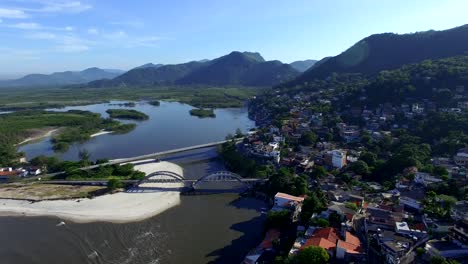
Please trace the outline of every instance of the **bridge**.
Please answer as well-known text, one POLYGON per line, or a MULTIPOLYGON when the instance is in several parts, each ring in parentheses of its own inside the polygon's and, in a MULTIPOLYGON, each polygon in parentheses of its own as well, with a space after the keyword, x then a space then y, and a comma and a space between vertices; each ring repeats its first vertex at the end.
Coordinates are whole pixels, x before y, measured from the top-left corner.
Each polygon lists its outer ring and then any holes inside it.
MULTIPOLYGON (((241 192, 247 190, 253 185, 259 183, 264 183, 266 179, 244 178, 234 173, 227 171, 220 171, 209 174, 197 179, 185 179, 183 176, 173 172, 167 171, 158 171, 147 175, 143 180, 122 180, 122 183, 134 185, 126 191, 131 192, 135 192, 148 190, 161 191, 182 191, 184 194, 198 192, 196 193, 205 192, 241 192), (225 183, 229 184, 238 183, 241 185, 236 187, 227 185, 222 188, 203 187, 203 183, 225 183), (156 186, 147 184, 157 184, 156 186)), ((48 184, 75 185, 107 186, 107 180, 51 180, 49 181, 43 181, 43 183, 48 184)))
MULTIPOLYGON (((224 140, 220 141, 203 144, 187 147, 180 148, 169 150, 158 152, 142 155, 133 157, 117 159, 112 160, 106 163, 99 164, 83 167, 79 169, 83 170, 88 170, 97 168, 101 166, 110 165, 120 164, 125 163, 148 159, 155 158, 172 154, 188 151, 200 149, 217 146, 225 143, 231 140, 224 140)), ((239 138, 234 141, 239 142, 243 140, 243 138, 239 138)))

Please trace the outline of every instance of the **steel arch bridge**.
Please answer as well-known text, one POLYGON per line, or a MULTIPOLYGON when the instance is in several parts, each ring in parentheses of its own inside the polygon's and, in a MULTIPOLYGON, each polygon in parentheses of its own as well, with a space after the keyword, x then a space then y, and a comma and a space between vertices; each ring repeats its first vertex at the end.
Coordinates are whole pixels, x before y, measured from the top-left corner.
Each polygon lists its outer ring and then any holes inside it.
POLYGON ((139 182, 139 184, 144 183, 155 183, 174 182, 184 182, 185 178, 181 175, 170 171, 158 171, 147 175, 144 179, 139 182), (159 178, 152 179, 150 179, 154 177, 158 177, 159 178))
POLYGON ((206 182, 237 182, 241 183, 245 186, 247 186, 246 182, 244 182, 242 177, 237 174, 227 171, 220 171, 202 177, 193 183, 193 187, 196 187, 199 183, 206 182))

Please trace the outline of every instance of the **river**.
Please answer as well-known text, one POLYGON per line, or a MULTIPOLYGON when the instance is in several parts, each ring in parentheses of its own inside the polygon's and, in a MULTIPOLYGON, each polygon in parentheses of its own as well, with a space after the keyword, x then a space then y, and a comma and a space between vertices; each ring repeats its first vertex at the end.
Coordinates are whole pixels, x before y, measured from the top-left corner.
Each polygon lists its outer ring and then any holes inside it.
POLYGON ((133 109, 147 114, 151 119, 144 121, 122 121, 136 123, 137 127, 127 134, 117 135, 108 134, 95 137, 82 144, 73 144, 67 152, 54 154, 49 136, 37 142, 24 145, 19 147, 19 151, 23 151, 28 159, 41 155, 54 155, 65 160, 77 160, 79 151, 85 149, 89 151, 92 159, 106 158, 111 159, 135 156, 177 148, 185 147, 223 140, 229 134, 234 134, 238 128, 245 132, 250 128, 256 127, 254 121, 250 120, 246 108, 215 109, 216 118, 198 118, 189 114, 189 110, 194 108, 188 105, 175 102, 161 102, 160 106, 155 106, 142 102, 136 103, 135 107, 127 107, 122 105, 126 102, 112 101, 114 102, 81 106, 73 106, 56 109, 47 109, 53 111, 86 110, 100 114, 104 117, 108 117, 106 109, 133 109))
MULTIPOLYGON (((217 194, 213 195, 191 196, 181 196, 181 204, 151 218, 140 222, 121 224, 106 223, 102 222, 83 224, 68 222, 62 226, 57 226, 61 219, 46 217, 0 217, 0 263, 15 264, 37 264, 126 263, 144 264, 155 263, 167 264, 190 263, 240 263, 248 251, 260 242, 264 217, 260 212, 265 205, 263 201, 250 198, 242 198, 235 194, 217 194)), ((43 154, 48 155, 56 155, 64 159, 77 159, 78 151, 84 147, 91 152, 93 158, 121 158, 221 140, 229 133, 233 134, 238 127, 244 132, 254 126, 254 122, 247 118, 247 109, 215 109, 216 118, 200 119, 189 115, 190 105, 162 101, 159 107, 139 102, 134 109, 150 115, 150 120, 138 122, 136 130, 124 135, 102 135, 82 144, 75 144, 65 153, 53 153, 48 138, 20 147, 20 151, 24 151, 28 158, 43 154)), ((162 159, 181 165, 184 169, 184 176, 189 179, 196 179, 213 172, 225 169, 217 154, 216 148, 208 148, 171 155, 162 159)), ((66 111, 72 109, 89 110, 107 116, 105 110, 112 108, 129 108, 116 105, 123 102, 110 102, 112 103, 52 109, 56 111, 66 111)))

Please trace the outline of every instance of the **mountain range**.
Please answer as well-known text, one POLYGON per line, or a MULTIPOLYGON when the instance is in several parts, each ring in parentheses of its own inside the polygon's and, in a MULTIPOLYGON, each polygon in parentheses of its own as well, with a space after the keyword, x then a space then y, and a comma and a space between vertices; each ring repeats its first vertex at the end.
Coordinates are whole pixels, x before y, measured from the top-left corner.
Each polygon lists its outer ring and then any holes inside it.
POLYGON ((300 72, 304 72, 310 68, 317 63, 317 60, 304 60, 300 61, 296 61, 289 64, 295 69, 300 72))
POLYGON ((6 80, 0 81, 0 87, 43 86, 57 86, 66 85, 81 84, 100 79, 108 78, 109 79, 114 78, 119 75, 123 73, 124 71, 112 69, 102 69, 93 67, 95 68, 89 68, 82 71, 73 71, 57 72, 50 74, 30 74, 18 79, 10 80, 6 80))
POLYGON ((227 55, 211 60, 194 61, 186 63, 170 65, 155 66, 148 64, 133 69, 111 80, 99 80, 88 83, 88 87, 140 86, 165 85, 179 85, 184 86, 188 85, 203 86, 232 86, 269 87, 294 78, 301 73, 288 64, 285 64, 279 61, 266 61, 259 53, 234 51, 227 55))
POLYGON ((459 55, 468 54, 468 25, 458 27, 441 31, 436 31, 432 30, 428 31, 402 35, 390 33, 377 34, 364 38, 342 53, 333 57, 328 57, 318 62, 312 67, 294 80, 286 84, 292 86, 309 82, 315 79, 320 79, 328 77, 332 73, 361 73, 367 75, 374 75, 383 70, 388 70, 395 69, 406 64, 416 63, 428 59, 437 59, 459 55))

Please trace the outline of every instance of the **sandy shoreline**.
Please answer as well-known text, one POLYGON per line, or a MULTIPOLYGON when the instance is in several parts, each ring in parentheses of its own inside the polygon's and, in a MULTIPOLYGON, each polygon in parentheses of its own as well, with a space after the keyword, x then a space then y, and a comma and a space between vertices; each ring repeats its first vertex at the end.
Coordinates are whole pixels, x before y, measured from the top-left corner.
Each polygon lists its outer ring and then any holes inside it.
POLYGON ((32 141, 38 140, 47 137, 54 135, 52 134, 59 130, 60 129, 52 129, 40 135, 33 137, 29 137, 17 144, 15 145, 21 145, 29 142, 32 141))
POLYGON ((110 134, 114 132, 112 131, 108 131, 102 130, 99 132, 95 133, 89 136, 91 137, 91 138, 107 134, 110 134))
MULTIPOLYGON (((86 223, 99 221, 121 223, 140 221, 151 217, 161 213, 170 208, 180 204, 180 193, 177 191, 155 191, 150 188, 160 188, 162 184, 154 183, 146 183, 138 187, 130 189, 126 192, 122 192, 100 196, 92 199, 84 199, 62 200, 31 202, 22 200, 0 199, 0 216, 54 216, 69 221, 80 223, 86 223)), ((153 162, 134 166, 136 169, 141 170, 147 174, 159 171, 171 171, 183 176, 183 169, 178 165, 168 162, 153 162)), ((181 187, 181 183, 175 183, 167 185, 163 185, 164 188, 174 188, 181 187)))
POLYGON ((86 223, 98 221, 121 223, 139 221, 156 215, 180 203, 180 194, 177 192, 156 192, 134 193, 123 193, 111 194, 97 197, 93 199, 61 200, 53 201, 44 201, 32 203, 27 201, 0 199, 0 215, 48 216, 55 216, 62 219, 80 223, 86 223))

